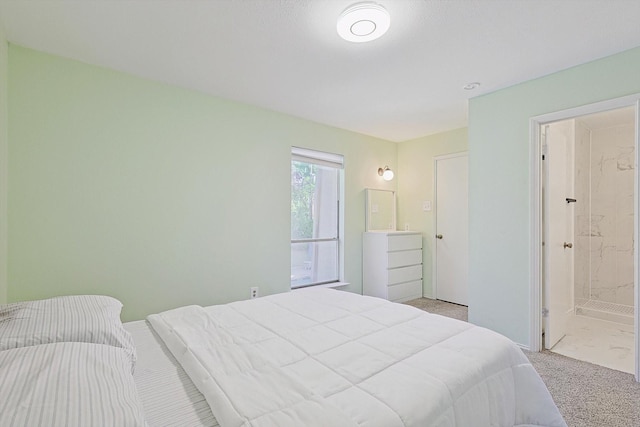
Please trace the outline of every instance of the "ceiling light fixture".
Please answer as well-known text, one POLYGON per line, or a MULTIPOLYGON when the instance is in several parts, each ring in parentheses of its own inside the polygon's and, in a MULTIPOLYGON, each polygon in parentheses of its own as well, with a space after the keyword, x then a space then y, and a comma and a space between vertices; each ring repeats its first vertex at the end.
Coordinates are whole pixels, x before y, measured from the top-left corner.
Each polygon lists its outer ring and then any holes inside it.
POLYGON ((372 2, 363 2, 354 4, 344 10, 338 19, 337 26, 337 32, 343 39, 353 42, 365 42, 377 39, 388 31, 390 24, 390 16, 386 9, 380 5, 372 2))
POLYGON ((378 175, 383 177, 384 181, 389 181, 393 179, 394 175, 394 172, 387 166, 383 167, 385 168, 379 168, 378 171, 378 175))
POLYGON ((472 82, 470 83, 469 83, 464 86, 463 87, 464 90, 473 90, 477 88, 481 85, 479 82, 472 82))

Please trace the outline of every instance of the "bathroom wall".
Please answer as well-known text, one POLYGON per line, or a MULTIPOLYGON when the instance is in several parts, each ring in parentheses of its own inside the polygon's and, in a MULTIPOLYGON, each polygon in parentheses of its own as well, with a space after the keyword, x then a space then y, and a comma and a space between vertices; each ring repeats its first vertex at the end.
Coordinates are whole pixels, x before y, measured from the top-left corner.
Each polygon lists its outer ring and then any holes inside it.
POLYGON ((575 304, 581 304, 590 298, 590 233, 590 217, 591 195, 590 179, 591 171, 591 130, 580 120, 574 120, 575 124, 575 176, 574 197, 577 201, 574 210, 575 218, 574 235, 574 286, 575 304))
POLYGON ((633 284, 634 266, 633 262, 634 178, 634 125, 632 124, 602 129, 592 129, 591 136, 591 273, 590 299, 633 306, 634 293, 633 284))
POLYGON ((576 191, 575 264, 575 303, 580 305, 589 300, 633 306, 634 289, 633 284, 634 267, 633 262, 634 176, 634 122, 621 125, 601 127, 590 125, 587 117, 586 121, 576 119, 576 165, 575 169, 576 191))

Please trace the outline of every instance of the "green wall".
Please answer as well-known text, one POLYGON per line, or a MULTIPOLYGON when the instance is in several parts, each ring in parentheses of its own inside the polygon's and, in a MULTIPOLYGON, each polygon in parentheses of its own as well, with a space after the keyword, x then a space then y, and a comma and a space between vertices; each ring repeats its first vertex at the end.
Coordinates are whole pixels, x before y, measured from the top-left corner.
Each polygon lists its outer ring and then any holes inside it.
POLYGON ((395 187, 395 183, 382 183, 376 168, 387 164, 394 170, 397 164, 397 144, 230 101, 15 46, 9 44, 9 209, 8 300, 12 301, 78 293, 110 294, 124 301, 123 320, 139 319, 150 313, 187 304, 207 305, 248 298, 250 286, 259 286, 262 295, 289 290, 290 246, 290 149, 292 145, 339 153, 345 155, 345 278, 352 292, 362 291, 361 234, 364 230, 364 187, 395 187))
POLYGON ((8 165, 7 161, 8 155, 8 87, 8 80, 7 76, 8 72, 8 45, 3 28, 0 25, 0 304, 7 302, 7 250, 8 246, 7 201, 8 195, 7 191, 8 165))
POLYGON ((410 229, 423 232, 423 296, 433 298, 432 275, 434 223, 434 210, 427 212, 423 211, 423 201, 431 201, 434 207, 434 158, 443 155, 467 151, 467 127, 399 143, 398 148, 398 229, 404 229, 407 223, 410 229))
POLYGON ((529 344, 530 270, 530 160, 529 119, 535 116, 640 92, 640 47, 470 100, 469 111, 469 169, 470 249, 469 318, 471 322, 493 329, 524 345, 529 344))
MULTIPOLYGON (((433 234, 432 213, 422 212, 422 200, 433 200, 433 156, 466 150, 467 129, 460 129, 397 144, 327 126, 10 45, 0 36, 0 134, 0 152, 8 144, 8 168, 0 163, 0 220, 8 169, 8 285, 4 290, 0 270, 0 302, 6 291, 9 302, 72 293, 106 293, 124 301, 124 320, 139 319, 149 313, 186 304, 212 304, 247 298, 250 286, 259 286, 262 295, 289 290, 289 149, 293 145, 340 153, 345 156, 345 277, 351 291, 361 292, 361 234, 364 229, 364 188, 398 189, 398 226, 433 234), (397 171, 397 180, 387 183, 377 176, 377 168, 386 165, 397 171), (7 81, 2 68, 8 66, 9 106, 6 120, 7 81)), ((533 116, 640 92, 640 47, 628 51, 470 100, 468 130, 470 214, 470 321, 501 332, 522 345, 529 342, 529 278, 530 244, 529 119, 533 116)), ((425 237, 425 296, 431 296, 431 241, 425 237)), ((0 252, 6 244, 0 231, 0 252)))

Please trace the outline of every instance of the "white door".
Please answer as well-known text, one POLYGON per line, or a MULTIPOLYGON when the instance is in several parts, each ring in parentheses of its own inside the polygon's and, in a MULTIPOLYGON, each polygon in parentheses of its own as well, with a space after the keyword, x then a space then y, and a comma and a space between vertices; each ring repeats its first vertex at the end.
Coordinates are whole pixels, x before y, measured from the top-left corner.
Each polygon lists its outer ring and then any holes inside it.
POLYGON ((545 273, 543 294, 544 298, 544 347, 550 349, 565 336, 569 317, 573 311, 573 289, 574 275, 573 268, 574 202, 568 202, 567 199, 573 199, 574 184, 573 135, 573 120, 554 123, 546 127, 546 146, 543 139, 545 180, 543 188, 545 213, 543 221, 545 233, 544 238, 544 259, 545 273))
POLYGON ((466 153, 440 157, 435 160, 436 180, 436 204, 435 269, 435 295, 438 299, 468 306, 468 157, 466 153))

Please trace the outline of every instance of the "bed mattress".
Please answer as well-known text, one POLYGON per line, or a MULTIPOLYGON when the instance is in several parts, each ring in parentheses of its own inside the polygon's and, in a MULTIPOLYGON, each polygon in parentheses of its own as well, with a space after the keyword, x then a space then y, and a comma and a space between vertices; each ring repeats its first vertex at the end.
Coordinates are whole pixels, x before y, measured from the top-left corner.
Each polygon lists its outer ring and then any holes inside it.
POLYGON ((149 427, 180 426, 201 426, 210 427, 219 426, 204 397, 198 390, 185 372, 147 322, 143 320, 125 323, 124 327, 132 336, 135 343, 138 358, 134 375, 134 380, 145 411, 145 416, 149 427))
POLYGON ((332 426, 409 427, 529 426, 567 427, 544 384, 520 349, 512 342, 497 333, 460 321, 430 314, 409 306, 334 290, 308 289, 210 307, 189 306, 149 316, 150 323, 207 400, 221 425, 239 427, 332 426))

